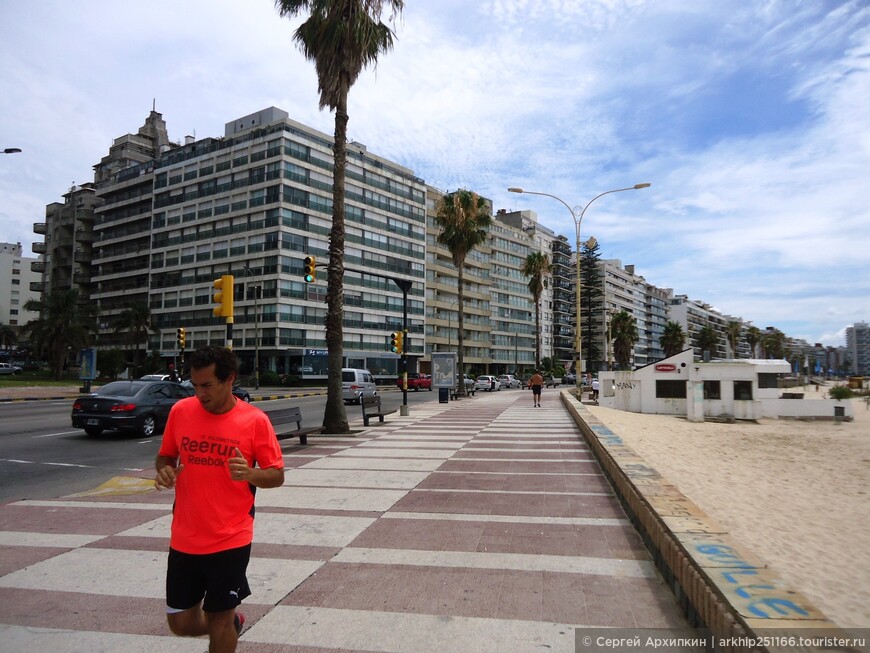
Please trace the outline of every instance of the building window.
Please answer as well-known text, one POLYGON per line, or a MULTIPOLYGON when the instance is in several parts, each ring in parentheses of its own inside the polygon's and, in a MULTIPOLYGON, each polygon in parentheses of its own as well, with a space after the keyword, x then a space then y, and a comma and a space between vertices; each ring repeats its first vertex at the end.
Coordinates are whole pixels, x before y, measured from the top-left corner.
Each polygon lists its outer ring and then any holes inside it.
POLYGON ((686 381, 676 380, 656 380, 656 398, 679 399, 685 399, 687 395, 686 388, 686 381))
POLYGON ((703 396, 705 400, 721 400, 721 382, 717 380, 715 381, 703 381, 703 396))
POLYGON ((778 381, 779 375, 774 373, 758 373, 758 387, 761 389, 778 389, 778 381))
POLYGON ((752 381, 734 381, 734 401, 747 401, 752 400, 752 381))

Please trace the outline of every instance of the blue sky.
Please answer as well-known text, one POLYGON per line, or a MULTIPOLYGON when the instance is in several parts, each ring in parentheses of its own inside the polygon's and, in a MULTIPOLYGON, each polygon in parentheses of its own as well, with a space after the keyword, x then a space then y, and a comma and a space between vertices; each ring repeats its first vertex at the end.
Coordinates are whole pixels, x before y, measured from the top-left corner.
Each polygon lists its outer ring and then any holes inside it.
MULTIPOLYGON (((870 10, 867 1, 748 0, 730 3, 696 0, 407 0, 393 52, 383 55, 377 69, 364 72, 351 92, 349 135, 375 152, 411 168, 428 183, 446 191, 465 186, 492 198, 495 208, 534 210, 545 225, 573 239, 574 224, 566 207, 548 198, 507 193, 509 185, 554 194, 573 207, 606 190, 650 181, 652 188, 602 197, 586 211, 582 236, 596 235, 603 256, 630 264, 650 282, 714 306, 723 312, 813 342, 842 346, 844 327, 870 318, 870 10)), ((92 166, 104 156, 114 138, 139 129, 155 100, 173 140, 223 135, 223 123, 274 104, 302 123, 332 134, 333 115, 319 111, 315 73, 291 41, 296 22, 279 18, 270 0, 153 0, 147 5, 99 0, 2 1, 0 22, 6 27, 0 49, 0 146, 21 148, 23 153, 0 157, 0 240, 30 245, 48 202, 59 201, 71 184, 92 180, 92 166)))

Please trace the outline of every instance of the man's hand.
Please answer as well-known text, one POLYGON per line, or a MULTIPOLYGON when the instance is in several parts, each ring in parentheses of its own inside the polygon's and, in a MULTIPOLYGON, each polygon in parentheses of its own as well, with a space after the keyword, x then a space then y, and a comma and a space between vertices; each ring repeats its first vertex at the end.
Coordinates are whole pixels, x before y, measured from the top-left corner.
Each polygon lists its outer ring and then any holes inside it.
POLYGON ((165 489, 171 489, 175 487, 177 477, 184 470, 184 464, 180 465, 176 468, 168 464, 158 469, 155 480, 155 486, 158 491, 165 489))
POLYGON ((253 469, 248 464, 241 451, 236 446, 234 456, 228 459, 228 465, 230 476, 233 481, 241 481, 250 482, 253 469))

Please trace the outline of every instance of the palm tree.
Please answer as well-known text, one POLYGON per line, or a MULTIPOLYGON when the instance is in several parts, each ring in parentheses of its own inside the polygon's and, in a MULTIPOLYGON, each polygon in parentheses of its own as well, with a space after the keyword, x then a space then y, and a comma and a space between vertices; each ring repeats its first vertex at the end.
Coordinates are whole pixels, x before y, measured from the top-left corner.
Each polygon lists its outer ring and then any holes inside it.
POLYGON ((731 350, 733 358, 739 358, 738 352, 737 350, 741 335, 742 325, 740 321, 732 320, 727 323, 726 328, 726 338, 731 350))
POLYGON ((681 324, 675 321, 668 321, 665 325, 663 333, 660 339, 660 344, 664 351, 666 357, 671 357, 684 350, 686 337, 683 331, 681 324))
POLYGON ((696 346, 700 349, 702 359, 704 356, 704 352, 710 352, 711 357, 715 352, 719 342, 719 336, 715 329, 708 324, 702 327, 698 332, 696 339, 696 346))
POLYGON ((347 126, 348 122, 347 103, 349 91, 363 69, 370 64, 377 64, 378 54, 392 49, 394 32, 380 20, 385 3, 392 8, 391 21, 403 10, 404 0, 276 0, 275 5, 281 17, 293 17, 302 12, 310 12, 309 17, 295 30, 294 39, 307 59, 314 62, 320 96, 319 109, 328 107, 335 112, 332 225, 330 233, 327 281, 327 308, 325 320, 326 340, 328 351, 328 389, 323 425, 325 432, 343 433, 349 430, 341 389, 341 371, 343 360, 343 292, 345 231, 345 186, 347 126))
POLYGON ((771 328, 762 338, 762 347, 765 358, 778 359, 786 357, 786 337, 783 332, 775 328, 771 328))
POLYGON ((751 351, 751 358, 755 358, 757 354, 757 345, 762 339, 762 334, 760 328, 751 325, 747 330, 745 338, 747 343, 750 347, 751 351))
POLYGON ((11 348, 11 346, 17 343, 17 335, 15 330, 11 326, 4 324, 0 324, 0 348, 6 349, 11 348))
POLYGON ((52 360, 54 378, 60 380, 69 349, 77 349, 90 345, 91 335, 96 329, 93 309, 88 305, 79 304, 77 289, 52 291, 43 301, 30 300, 24 304, 25 310, 39 312, 39 318, 30 321, 23 328, 40 351, 48 351, 52 360))
POLYGON ((614 314, 611 321, 611 332, 612 336, 614 357, 619 369, 632 369, 633 348, 639 338, 636 321, 633 315, 624 310, 614 314))
POLYGON ((535 370, 541 370, 541 338, 540 315, 540 297, 547 284, 546 276, 551 273, 552 268, 547 253, 535 252, 528 255, 523 264, 521 272, 525 277, 529 277, 528 287, 533 297, 535 308, 536 342, 536 359, 535 370))
POLYGON ((140 350, 138 345, 144 341, 147 350, 149 333, 158 333, 157 329, 151 325, 151 314, 148 305, 144 302, 138 302, 124 310, 115 321, 114 333, 125 332, 124 339, 133 350, 133 364, 135 369, 139 370, 140 350))
MULTIPOLYGON (((488 229, 492 223, 492 219, 488 203, 484 198, 471 191, 460 189, 441 198, 436 206, 435 224, 440 229, 437 239, 438 243, 445 246, 451 253, 454 266, 458 274, 458 361, 460 380, 465 371, 464 366, 464 264, 467 254, 485 241, 488 229)), ((459 383, 460 391, 465 394, 465 383, 459 383)))

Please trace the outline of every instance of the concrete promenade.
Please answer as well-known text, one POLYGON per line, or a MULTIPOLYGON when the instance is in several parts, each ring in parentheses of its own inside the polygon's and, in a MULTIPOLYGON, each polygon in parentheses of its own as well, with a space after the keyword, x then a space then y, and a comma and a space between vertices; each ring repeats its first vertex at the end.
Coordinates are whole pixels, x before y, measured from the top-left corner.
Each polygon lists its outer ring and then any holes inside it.
MULTIPOLYGON (((349 651, 360 652, 575 652, 575 629, 582 627, 687 628, 687 623, 566 408, 554 392, 545 393, 543 408, 533 408, 529 392, 511 391, 413 407, 409 417, 389 416, 386 424, 359 431, 355 437, 311 436, 307 447, 283 441, 287 471, 284 487, 258 492, 256 530, 249 576, 253 593, 242 606, 249 620, 237 650, 262 653, 349 651)), ((51 651, 204 652, 207 641, 176 638, 167 632, 164 616, 163 587, 172 493, 149 491, 150 473, 142 479, 116 479, 94 493, 48 501, 20 501, 0 507, 0 648, 18 653, 51 651)))

